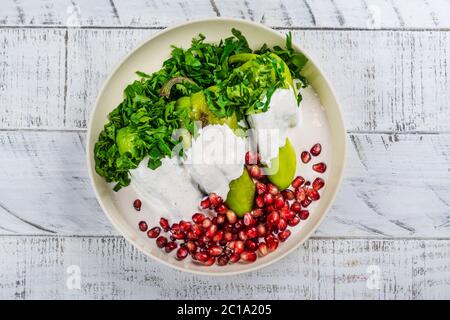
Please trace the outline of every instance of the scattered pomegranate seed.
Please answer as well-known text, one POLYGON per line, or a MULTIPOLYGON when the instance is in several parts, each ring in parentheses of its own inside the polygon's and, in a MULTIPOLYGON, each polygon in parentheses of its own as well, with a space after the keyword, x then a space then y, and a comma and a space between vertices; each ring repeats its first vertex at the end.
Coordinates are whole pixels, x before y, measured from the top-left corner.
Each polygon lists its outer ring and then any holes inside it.
POLYGON ((208 229, 213 224, 210 218, 205 218, 202 223, 203 228, 208 229))
POLYGON ((140 221, 138 225, 140 230, 140 231, 145 232, 147 231, 148 227, 147 223, 144 221, 140 221))
POLYGON ((233 248, 235 253, 239 254, 243 252, 244 248, 244 241, 240 240, 238 240, 234 242, 234 248, 233 248))
POLYGON ((258 181, 257 183, 256 181, 256 191, 258 195, 260 195, 266 193, 267 189, 267 186, 263 183, 258 181))
POLYGON ((166 237, 162 236, 161 236, 156 239, 156 243, 159 248, 164 248, 167 243, 167 241, 168 241, 166 237))
POLYGON ((243 222, 245 226, 252 226, 255 222, 255 220, 251 214, 252 213, 245 213, 243 218, 243 222))
POLYGON ((257 179, 257 180, 262 178, 263 176, 261 168, 257 165, 252 165, 249 170, 249 173, 252 178, 257 179))
POLYGON ((228 208, 223 204, 218 204, 220 205, 216 206, 215 211, 219 214, 225 214, 227 212, 228 208))
POLYGON ((298 176, 293 180, 292 184, 291 184, 294 189, 296 189, 303 185, 305 181, 305 180, 302 176, 298 176))
POLYGON ((180 228, 180 227, 178 223, 173 223, 170 230, 171 230, 172 233, 179 233, 181 229, 180 228))
POLYGON ((251 251, 243 251, 240 256, 243 261, 248 262, 250 263, 255 261, 257 257, 256 253, 251 251))
POLYGON ((283 196, 280 194, 278 194, 275 198, 275 203, 274 201, 275 208, 280 209, 284 207, 285 202, 283 196))
POLYGON ((327 167, 325 163, 321 162, 316 164, 315 164, 312 166, 313 170, 320 173, 324 173, 326 171, 327 167))
POLYGON ((183 247, 180 247, 177 251, 176 255, 178 260, 182 260, 186 258, 189 253, 189 252, 187 248, 182 246, 183 247))
POLYGON ((249 165, 259 164, 260 160, 260 157, 258 153, 249 151, 245 153, 245 162, 248 166, 249 165))
POLYGON ((238 233, 238 235, 239 239, 243 241, 247 240, 248 236, 247 237, 247 232, 244 230, 240 230, 238 233))
POLYGON ((171 241, 166 244, 165 249, 166 253, 169 253, 174 250, 178 246, 176 242, 172 241, 171 241))
POLYGON ((230 232, 228 231, 224 233, 223 236, 223 240, 227 242, 231 241, 233 238, 233 234, 230 232))
POLYGON ((208 260, 209 256, 206 252, 201 251, 194 254, 194 256, 195 260, 202 262, 206 262, 208 260))
POLYGON ((215 257, 209 257, 208 260, 203 264, 206 266, 210 266, 214 264, 216 260, 215 257))
POLYGON ((304 186, 306 186, 307 187, 311 185, 311 182, 310 181, 306 181, 304 184, 304 186))
POLYGON ((245 241, 244 246, 246 250, 251 251, 256 251, 258 247, 258 244, 253 241, 249 239, 245 241))
POLYGON ((273 203, 274 201, 273 195, 270 193, 268 193, 263 196, 264 202, 267 205, 269 205, 273 203))
POLYGON ((272 235, 267 237, 266 238, 266 243, 268 251, 271 252, 277 249, 279 242, 279 240, 273 236, 272 235))
POLYGON ((135 201, 134 199, 133 206, 136 211, 140 211, 141 209, 142 203, 140 199, 136 199, 135 201))
POLYGON ((208 229, 205 234, 209 239, 213 238, 217 231, 217 226, 213 224, 208 228, 208 229))
POLYGON ((302 162, 306 164, 307 163, 311 160, 311 154, 307 151, 303 151, 301 154, 301 158, 302 162))
POLYGON ((316 201, 320 199, 320 195, 319 195, 318 191, 314 190, 316 189, 310 188, 309 188, 307 192, 308 198, 313 201, 316 201))
POLYGON ((235 212, 231 210, 229 210, 226 212, 226 216, 229 223, 232 224, 236 223, 237 219, 237 216, 235 212))
POLYGON ((256 206, 261 208, 264 207, 264 197, 262 195, 258 195, 255 199, 255 204, 258 205, 256 206))
POLYGON ((301 210, 299 214, 300 219, 302 220, 306 220, 309 216, 309 211, 307 210, 301 210))
POLYGON ((251 239, 256 238, 258 234, 256 227, 251 227, 249 228, 248 228, 246 232, 247 232, 247 237, 251 239))
POLYGON ((298 215, 294 216, 290 221, 289 219, 288 224, 291 228, 292 227, 297 226, 300 221, 301 220, 299 216, 298 215))
POLYGON ((217 221, 217 224, 221 225, 226 222, 227 219, 225 215, 223 214, 221 214, 216 217, 217 218, 216 223, 217 221))
POLYGON ((302 188, 298 188, 300 189, 296 189, 294 193, 295 195, 295 199, 299 202, 300 202, 306 199, 306 193, 304 189, 302 188))
POLYGON ((195 252, 196 252, 197 248, 197 246, 193 241, 189 241, 187 242, 186 243, 186 247, 191 254, 195 252))
POLYGON ((274 226, 278 225, 278 224, 280 220, 280 216, 278 212, 277 211, 273 211, 275 212, 270 213, 267 218, 267 221, 270 225, 274 226))
POLYGON ((214 207, 220 204, 222 201, 221 197, 216 194, 217 193, 210 193, 209 196, 209 200, 212 207, 214 207))
POLYGON ((208 251, 209 255, 212 256, 216 257, 222 254, 223 250, 222 247, 215 245, 210 247, 209 246, 208 251))
POLYGON ((325 182, 322 178, 318 177, 313 181, 312 185, 314 190, 315 189, 317 191, 323 188, 325 184, 325 182))
POLYGON ((192 221, 197 224, 201 224, 206 217, 201 213, 195 213, 192 217, 192 221))
POLYGON ((155 227, 153 228, 149 230, 148 229, 147 236, 150 238, 157 238, 159 236, 161 229, 160 227, 155 227))
POLYGON ((170 227, 168 220, 162 217, 160 219, 160 225, 162 229, 166 232, 169 231, 170 227))
POLYGON ((220 231, 217 231, 215 235, 212 237, 212 241, 217 243, 221 241, 223 238, 224 232, 222 230, 218 230, 220 231))
POLYGON ((270 194, 274 196, 278 194, 279 193, 279 189, 274 185, 270 183, 268 184, 267 185, 267 192, 270 194))
POLYGON ((322 147, 320 143, 315 144, 310 150, 310 152, 313 156, 317 156, 321 153, 322 147))
POLYGON ((291 231, 289 230, 285 230, 283 231, 278 234, 278 238, 283 242, 287 240, 287 238, 291 235, 291 231))
POLYGON ((258 208, 256 209, 255 209, 251 211, 251 215, 255 218, 257 218, 263 215, 263 213, 264 213, 262 209, 258 208))
POLYGON ((235 263, 239 261, 240 259, 240 254, 235 253, 230 256, 230 260, 229 260, 231 263, 235 263))
POLYGON ((179 226, 180 224, 180 230, 183 232, 188 232, 191 228, 191 223, 186 221, 181 220, 179 226))
POLYGON ((308 199, 304 199, 301 203, 302 207, 306 208, 311 204, 311 200, 307 198, 308 199))
POLYGON ((217 264, 220 266, 224 266, 227 265, 230 259, 229 257, 225 255, 220 255, 222 256, 219 256, 217 260, 217 264))
POLYGON ((296 201, 294 201, 291 205, 290 209, 293 211, 298 213, 298 211, 299 213, 301 209, 301 205, 300 202, 296 201))
POLYGON ((289 200, 293 200, 295 197, 294 192, 291 190, 287 189, 283 191, 282 190, 282 194, 285 199, 291 201, 289 200))
POLYGON ((256 227, 257 235, 257 236, 262 237, 264 237, 266 235, 267 231, 266 226, 265 228, 264 224, 260 224, 256 227))
POLYGON ((268 248, 266 243, 265 242, 261 242, 260 244, 259 242, 258 249, 258 253, 262 256, 264 256, 268 254, 268 248))

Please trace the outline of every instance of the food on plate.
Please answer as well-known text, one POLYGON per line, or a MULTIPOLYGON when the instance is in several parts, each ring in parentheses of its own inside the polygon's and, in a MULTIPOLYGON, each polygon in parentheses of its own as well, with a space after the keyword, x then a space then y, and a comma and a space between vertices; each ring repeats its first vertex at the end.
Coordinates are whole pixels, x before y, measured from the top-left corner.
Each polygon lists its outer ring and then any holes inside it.
MULTIPOLYGON (((308 205, 320 199, 319 190, 325 186, 325 180, 317 176, 313 183, 297 175, 299 159, 305 164, 322 153, 322 145, 318 143, 300 153, 292 143, 292 131, 301 121, 299 111, 304 93, 308 99, 317 99, 301 72, 308 59, 293 49, 291 35, 287 35, 285 48, 262 46, 256 50, 251 49, 246 38, 238 30, 232 29, 232 36, 217 43, 207 43, 202 35, 193 39, 190 48, 173 47, 170 57, 163 62, 161 69, 149 74, 138 71, 139 78, 124 90, 124 99, 108 116, 109 120, 100 134, 94 150, 96 172, 108 182, 114 183, 113 190, 117 191, 132 184, 141 198, 134 201, 133 206, 138 212, 148 204, 159 211, 152 214, 162 215, 159 226, 150 227, 145 220, 138 223, 139 229, 155 240, 157 246, 169 253, 177 249, 175 257, 181 261, 190 255, 195 262, 208 266, 215 263, 221 266, 239 261, 250 262, 273 251, 291 235, 290 229, 309 217, 308 205), (305 151, 309 159, 305 161, 305 151)), ((320 175, 327 169, 325 162, 314 162, 312 169, 320 175)))

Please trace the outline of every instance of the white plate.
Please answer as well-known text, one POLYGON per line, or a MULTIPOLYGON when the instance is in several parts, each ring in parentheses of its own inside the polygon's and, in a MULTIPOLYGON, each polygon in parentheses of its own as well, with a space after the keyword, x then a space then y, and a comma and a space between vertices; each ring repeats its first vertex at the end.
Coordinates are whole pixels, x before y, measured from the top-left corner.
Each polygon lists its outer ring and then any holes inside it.
MULTIPOLYGON (((131 207, 138 194, 131 186, 123 189, 116 193, 112 191, 112 185, 106 183, 103 178, 96 174, 93 151, 98 136, 107 120, 107 114, 122 101, 124 88, 138 78, 134 72, 139 70, 149 73, 160 69, 163 61, 169 57, 172 44, 186 48, 190 46, 191 39, 201 33, 205 35, 208 42, 215 42, 230 36, 233 27, 241 31, 247 38, 251 47, 255 49, 266 43, 270 46, 285 46, 285 36, 278 33, 262 25, 242 20, 217 18, 190 22, 166 29, 151 37, 127 56, 109 76, 100 92, 90 118, 87 137, 87 159, 90 177, 98 200, 103 210, 114 226, 129 241, 147 255, 169 266, 180 270, 210 275, 228 275, 252 271, 277 261, 301 245, 314 231, 324 218, 334 199, 342 179, 346 150, 346 136, 340 109, 330 85, 321 71, 304 51, 294 44, 295 49, 304 53, 310 59, 304 70, 311 85, 319 96, 324 109, 325 127, 309 126, 303 118, 303 134, 300 129, 293 142, 297 152, 317 142, 321 142, 320 138, 326 136, 328 146, 324 146, 324 154, 318 160, 325 159, 328 166, 326 174, 326 186, 321 192, 321 199, 312 206, 310 218, 294 228, 291 236, 285 243, 281 243, 277 250, 251 264, 239 263, 223 267, 216 266, 206 267, 195 264, 189 258, 178 262, 174 257, 175 251, 168 255, 156 246, 154 239, 148 239, 145 233, 140 232, 137 227, 138 221, 147 220, 149 226, 155 225, 164 212, 150 212, 144 202, 143 211, 137 212, 131 207)), ((302 171, 302 176, 310 174, 302 171)), ((303 168, 300 164, 299 171, 303 168)))

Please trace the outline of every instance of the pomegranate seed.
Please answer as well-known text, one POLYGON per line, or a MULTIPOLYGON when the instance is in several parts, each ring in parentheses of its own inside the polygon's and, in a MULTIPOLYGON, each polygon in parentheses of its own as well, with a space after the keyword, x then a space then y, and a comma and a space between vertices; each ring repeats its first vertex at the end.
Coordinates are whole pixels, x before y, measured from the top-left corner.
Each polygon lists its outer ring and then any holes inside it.
POLYGON ((165 232, 169 231, 170 227, 168 220, 162 217, 160 219, 160 225, 165 232))
POLYGON ((228 264, 229 260, 230 260, 228 256, 224 255, 221 255, 217 260, 217 264, 220 266, 224 266, 228 264))
POLYGON ((299 216, 298 215, 294 216, 290 221, 289 219, 288 224, 291 228, 292 227, 297 226, 300 221, 301 220, 299 216))
POLYGON ((179 233, 181 229, 180 228, 179 224, 177 223, 173 223, 171 227, 171 232, 174 233, 179 233))
POLYGON ((169 253, 174 250, 178 246, 176 242, 172 241, 166 244, 165 249, 166 253, 169 253))
POLYGON ((216 194, 217 193, 210 193, 209 196, 209 200, 212 207, 214 207, 220 204, 222 201, 221 197, 216 194))
POLYGON ((176 255, 178 260, 182 260, 186 258, 188 254, 189 253, 187 248, 185 247, 180 247, 177 251, 176 255))
POLYGON ((272 205, 268 205, 270 206, 266 206, 266 208, 265 208, 268 213, 270 213, 276 210, 274 206, 272 205))
POLYGON ((257 183, 256 181, 256 191, 258 195, 260 195, 266 193, 267 189, 266 185, 263 183, 258 181, 257 183))
POLYGON ((171 239, 174 238, 172 239, 180 240, 185 238, 186 236, 187 235, 181 232, 177 232, 179 233, 174 233, 171 235, 171 239))
POLYGON ((291 201, 289 200, 293 200, 295 197, 294 192, 291 190, 287 189, 283 191, 282 190, 282 194, 285 199, 291 201))
POLYGON ((186 221, 181 220, 179 226, 180 224, 180 230, 183 232, 188 232, 191 228, 191 223, 186 221))
POLYGON ((210 256, 212 256, 216 257, 222 254, 223 252, 223 251, 222 247, 215 245, 216 246, 212 246, 208 248, 208 252, 210 256))
POLYGON ((320 195, 319 195, 318 191, 314 190, 316 189, 310 188, 307 193, 308 194, 308 198, 313 201, 316 201, 320 199, 320 195))
POLYGON ((249 251, 243 251, 240 256, 243 261, 251 263, 252 262, 256 261, 257 256, 255 252, 249 251))
POLYGON ((231 263, 235 263, 239 261, 240 259, 240 254, 235 253, 230 256, 230 260, 229 260, 231 263))
POLYGON ((219 242, 223 239, 224 233, 222 230, 219 230, 212 238, 213 241, 217 243, 218 242, 219 242))
POLYGON ((147 223, 144 221, 140 221, 138 225, 140 230, 140 231, 145 232, 147 231, 148 227, 147 223))
POLYGON ((141 209, 142 203, 140 199, 136 199, 135 201, 134 199, 133 206, 136 211, 140 211, 141 209))
POLYGON ((207 229, 211 226, 212 226, 213 223, 212 223, 211 219, 207 218, 205 218, 202 223, 203 228, 207 229))
POLYGON ((192 227, 192 231, 195 235, 196 237, 200 237, 203 233, 202 229, 198 224, 194 224, 192 227))
POLYGON ((313 181, 312 185, 314 190, 318 191, 319 190, 323 188, 325 184, 325 182, 322 178, 318 177, 313 181))
POLYGON ((310 199, 306 199, 301 202, 302 207, 306 208, 311 204, 311 200, 310 199))
POLYGON ((205 215, 201 213, 195 213, 192 217, 192 221, 197 224, 201 224, 205 218, 205 215))
POLYGON ((247 165, 258 164, 259 164, 260 160, 260 157, 258 153, 249 151, 245 153, 245 161, 247 165))
POLYGON ((248 228, 246 232, 247 232, 247 237, 251 239, 256 238, 258 234, 257 231, 258 230, 254 227, 249 227, 251 228, 248 228))
POLYGON ((216 260, 215 257, 209 257, 208 260, 203 264, 206 266, 210 266, 214 264, 216 260))
POLYGON ((306 220, 309 216, 309 211, 307 210, 301 210, 299 214, 300 219, 302 220, 306 220))
POLYGON ((274 185, 270 183, 267 185, 267 189, 268 193, 274 196, 278 194, 279 192, 278 188, 274 185))
POLYGON ((208 229, 205 234, 209 239, 213 238, 217 231, 217 226, 215 225, 211 225, 208 229))
POLYGON ((280 220, 280 216, 278 212, 277 211, 273 211, 275 212, 270 213, 267 218, 267 223, 268 221, 269 225, 275 226, 278 225, 278 224, 280 220))
POLYGON ((262 237, 264 237, 266 235, 267 231, 266 227, 262 224, 260 224, 256 227, 257 235, 257 236, 262 237))
POLYGON ((310 152, 313 156, 317 156, 321 153, 322 147, 320 143, 315 144, 310 150, 310 152))
POLYGON ((279 240, 273 236, 270 236, 266 237, 266 243, 268 251, 271 252, 276 250, 278 246, 279 242, 279 240))
POLYGON ((215 211, 219 214, 224 214, 226 213, 228 209, 227 208, 224 204, 218 204, 220 205, 216 206, 215 211))
POLYGON ((268 254, 268 251, 267 244, 263 242, 261 242, 260 244, 259 242, 258 249, 258 253, 262 256, 264 256, 268 254))
POLYGON ((292 184, 291 184, 294 189, 296 189, 300 187, 305 181, 305 179, 301 176, 297 176, 292 182, 292 184))
POLYGON ((263 213, 264 213, 262 209, 258 208, 256 209, 255 209, 251 211, 251 215, 255 218, 257 218, 263 215, 263 213))
POLYGON ((278 224, 278 227, 279 231, 283 231, 286 230, 286 229, 288 225, 286 221, 287 220, 281 219, 280 220, 278 224))
POLYGON ((249 239, 245 241, 244 245, 246 250, 251 251, 256 251, 258 247, 257 243, 256 243, 253 241, 249 239))
POLYGON ((233 248, 235 253, 239 254, 243 252, 244 248, 244 241, 240 240, 238 240, 234 242, 234 248, 233 248))
POLYGON ((278 194, 275 198, 275 203, 274 201, 275 208, 280 209, 285 206, 283 205, 285 204, 283 196, 280 194, 278 194))
POLYGON ((190 253, 192 253, 196 252, 197 248, 197 246, 193 241, 189 241, 186 243, 186 247, 190 253))
POLYGON ((263 196, 264 202, 267 205, 269 205, 273 203, 274 201, 273 195, 270 193, 268 193, 263 196))
POLYGON ((327 167, 325 163, 321 162, 316 164, 315 164, 312 166, 313 170, 320 173, 324 173, 326 171, 327 167))
POLYGON ((159 236, 161 229, 160 227, 155 227, 151 229, 147 232, 147 236, 150 238, 157 238, 159 236))
POLYGON ((252 213, 245 213, 243 218, 243 222, 245 226, 250 226, 254 224, 255 222, 255 220, 251 214, 252 213))
POLYGON ((223 235, 223 240, 228 242, 232 240, 233 238, 233 234, 230 232, 225 232, 223 235))
POLYGON ((223 214, 221 214, 216 217, 217 219, 217 224, 221 225, 225 223, 227 219, 225 215, 223 214))
POLYGON ((244 230, 240 230, 238 233, 239 240, 240 238, 243 241, 247 240, 248 237, 246 231, 244 230))
POLYGON ((278 238, 283 242, 287 240, 287 238, 291 235, 291 231, 289 230, 285 230, 283 231, 278 234, 278 238))
POLYGON ((206 209, 210 208, 211 204, 211 203, 208 196, 207 196, 203 198, 200 203, 200 207, 203 209, 206 209))
POLYGON ((307 163, 311 160, 311 155, 308 151, 304 151, 302 152, 300 157, 301 157, 302 162, 306 164, 307 163))
POLYGON ((194 256, 195 260, 202 262, 206 262, 209 258, 208 254, 205 252, 201 251, 194 254, 194 256))
POLYGON ((301 204, 299 202, 295 201, 291 204, 291 205, 290 209, 295 212, 297 213, 300 212, 301 208, 301 204))
POLYGON ((261 169, 258 165, 252 165, 251 167, 250 165, 249 172, 250 176, 255 179, 261 179, 263 175, 261 169))
POLYGON ((264 205, 264 201, 265 203, 264 197, 262 195, 258 195, 255 200, 255 204, 258 205, 256 206, 262 208, 264 205))
POLYGON ((243 228, 244 227, 243 222, 242 220, 238 220, 235 224, 234 227, 237 229, 235 230, 239 230, 243 228))
POLYGON ((311 185, 311 182, 310 181, 306 181, 304 185, 306 186, 306 187, 311 185))
POLYGON ((300 189, 296 189, 295 193, 295 197, 298 202, 300 202, 306 199, 306 191, 302 188, 298 188, 300 189))
POLYGON ((232 224, 236 223, 237 219, 237 215, 231 210, 227 210, 226 215, 227 219, 230 224, 232 224))
POLYGON ((164 248, 167 243, 167 238, 163 236, 161 236, 156 239, 156 243, 159 248, 164 248))

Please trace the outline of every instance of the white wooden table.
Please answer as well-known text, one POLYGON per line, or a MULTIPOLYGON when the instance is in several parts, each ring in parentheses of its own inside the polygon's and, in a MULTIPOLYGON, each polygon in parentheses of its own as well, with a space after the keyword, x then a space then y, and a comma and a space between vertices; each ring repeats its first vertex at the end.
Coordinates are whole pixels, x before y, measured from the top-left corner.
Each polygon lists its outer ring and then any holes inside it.
POLYGON ((331 299, 335 298, 390 299, 450 298, 450 0, 363 0, 359 1, 337 0, 230 0, 119 0, 32 1, 0 0, 0 298, 114 298, 194 298, 331 299), (118 235, 99 208, 89 182, 85 162, 85 137, 88 115, 101 84, 120 58, 148 36, 168 26, 187 20, 217 16, 250 19, 272 27, 282 32, 292 31, 295 39, 321 66, 334 85, 343 108, 349 137, 349 161, 343 186, 329 215, 314 236, 301 248, 280 262, 254 273, 224 278, 197 276, 168 269, 144 256, 118 235), (79 271, 81 288, 66 283, 79 271))

